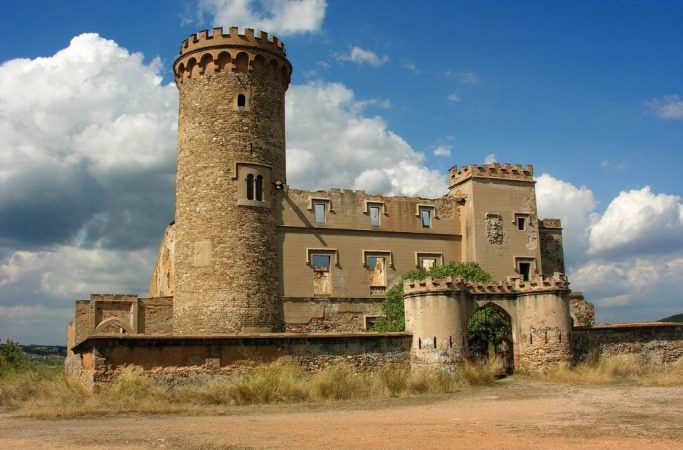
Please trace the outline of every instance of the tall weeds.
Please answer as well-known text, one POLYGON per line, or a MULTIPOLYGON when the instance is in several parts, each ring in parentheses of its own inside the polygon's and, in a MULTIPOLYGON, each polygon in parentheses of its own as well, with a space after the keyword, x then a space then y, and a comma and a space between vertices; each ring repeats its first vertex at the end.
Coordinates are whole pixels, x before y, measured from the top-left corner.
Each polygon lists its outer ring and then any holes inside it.
POLYGON ((683 357, 674 363, 662 364, 640 354, 606 355, 591 355, 584 361, 572 367, 558 367, 548 372, 545 376, 549 379, 562 382, 580 384, 593 384, 630 383, 641 385, 652 385, 656 386, 683 385, 683 357))
POLYGON ((60 417, 127 412, 150 413, 167 413, 171 412, 200 413, 212 406, 347 400, 421 395, 453 392, 464 387, 490 383, 495 379, 490 368, 466 364, 453 371, 430 369, 414 371, 399 365, 389 365, 372 372, 359 371, 349 365, 332 365, 312 375, 290 361, 279 361, 269 365, 263 365, 248 374, 227 377, 222 380, 203 384, 186 384, 182 386, 170 387, 157 383, 139 368, 132 366, 127 367, 109 384, 94 395, 84 391, 79 384, 64 377, 62 372, 33 370, 0 378, 0 408, 24 415, 43 417, 60 417))

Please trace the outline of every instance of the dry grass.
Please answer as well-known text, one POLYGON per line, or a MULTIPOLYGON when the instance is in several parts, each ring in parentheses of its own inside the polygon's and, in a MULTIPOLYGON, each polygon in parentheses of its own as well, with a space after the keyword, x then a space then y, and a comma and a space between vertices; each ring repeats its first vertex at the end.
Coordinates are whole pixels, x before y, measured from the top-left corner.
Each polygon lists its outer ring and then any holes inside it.
POLYGON ((115 380, 95 395, 83 390, 78 383, 68 380, 59 369, 33 370, 0 378, 0 408, 12 411, 19 415, 48 418, 125 413, 171 413, 178 412, 197 414, 216 411, 215 407, 234 405, 313 402, 358 399, 378 399, 453 392, 468 386, 492 383, 495 376, 490 368, 466 364, 454 371, 430 370, 412 371, 402 366, 387 366, 375 372, 361 372, 348 365, 334 365, 314 374, 307 373, 297 365, 285 360, 259 367, 250 374, 237 376, 225 381, 215 381, 204 385, 192 384, 175 387, 168 387, 156 383, 139 368, 132 366, 125 369, 115 380))
POLYGON ((545 377, 554 381, 577 384, 596 384, 629 383, 640 385, 660 386, 683 385, 683 358, 674 363, 662 364, 654 361, 644 355, 637 354, 611 355, 591 355, 587 360, 572 367, 559 367, 548 372, 545 377))

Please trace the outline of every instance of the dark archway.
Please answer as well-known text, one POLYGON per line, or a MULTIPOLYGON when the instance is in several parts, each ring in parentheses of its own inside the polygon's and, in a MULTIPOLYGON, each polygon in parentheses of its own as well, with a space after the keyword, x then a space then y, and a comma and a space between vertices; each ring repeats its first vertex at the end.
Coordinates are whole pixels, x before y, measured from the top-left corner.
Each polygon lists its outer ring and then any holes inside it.
POLYGON ((511 374, 514 368, 514 357, 512 327, 512 319, 506 311, 492 303, 488 303, 475 311, 468 321, 467 330, 468 356, 472 361, 492 362, 500 375, 511 374))

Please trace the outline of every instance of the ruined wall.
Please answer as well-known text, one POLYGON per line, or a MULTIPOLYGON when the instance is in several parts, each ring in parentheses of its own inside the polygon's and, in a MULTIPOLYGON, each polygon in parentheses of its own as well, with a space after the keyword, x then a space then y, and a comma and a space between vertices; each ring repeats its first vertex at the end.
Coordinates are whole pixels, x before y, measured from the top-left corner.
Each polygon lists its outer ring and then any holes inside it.
POLYGON ((166 379, 175 375, 182 378, 189 373, 214 374, 218 375, 253 367, 255 362, 268 363, 284 356, 290 357, 308 370, 317 370, 329 364, 342 362, 366 369, 378 368, 387 363, 405 363, 408 359, 411 336, 405 333, 313 334, 300 335, 271 333, 261 334, 206 337, 183 337, 93 336, 75 348, 75 361, 69 365, 69 375, 78 379, 89 389, 95 390, 111 380, 123 367, 133 364, 166 379))
POLYGON ((543 219, 539 221, 539 227, 541 251, 541 267, 543 275, 549 276, 556 272, 565 273, 563 246, 562 231, 560 219, 543 219))
POLYGON ((462 210, 463 260, 477 262, 496 280, 505 280, 507 276, 516 273, 518 260, 532 263, 531 276, 541 273, 540 263, 541 259, 539 229, 532 166, 524 166, 494 163, 492 164, 464 166, 460 168, 454 167, 449 170, 451 198, 464 198, 462 210), (524 229, 518 229, 517 217, 525 218, 524 229))
POLYGON ((570 314, 572 321, 572 326, 592 326, 595 321, 595 308, 593 303, 586 301, 582 292, 578 292, 572 291, 569 296, 570 314))
POLYGON ((572 346, 577 359, 582 360, 592 352, 610 355, 629 354, 641 354, 647 356, 654 362, 665 363, 675 362, 683 357, 683 324, 654 322, 650 323, 598 324, 589 327, 574 327, 572 337, 572 346))
POLYGON ((173 221, 165 230, 159 248, 149 287, 148 294, 149 298, 158 297, 164 297, 173 296, 175 271, 173 265, 174 261, 175 241, 175 225, 173 221))
POLYGON ((308 332, 359 332, 367 330, 368 321, 384 314, 381 307, 381 303, 383 299, 365 298, 354 299, 350 298, 322 298, 309 297, 305 298, 283 298, 286 331, 299 333, 308 332))

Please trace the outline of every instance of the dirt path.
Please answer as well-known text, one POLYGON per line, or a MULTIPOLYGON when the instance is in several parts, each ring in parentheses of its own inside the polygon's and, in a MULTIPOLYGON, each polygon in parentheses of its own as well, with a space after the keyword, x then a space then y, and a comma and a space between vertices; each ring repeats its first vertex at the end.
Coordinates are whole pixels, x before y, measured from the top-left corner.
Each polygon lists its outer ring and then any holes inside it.
POLYGON ((201 416, 124 416, 57 420, 38 420, 0 416, 0 448, 117 448, 200 449, 241 448, 342 449, 371 448, 375 449, 504 448, 595 448, 606 449, 683 448, 683 387, 648 388, 644 387, 579 387, 515 379, 498 382, 495 387, 475 389, 437 398, 382 401, 381 406, 370 403, 348 402, 319 405, 296 405, 238 408, 228 406, 221 415, 201 416))

